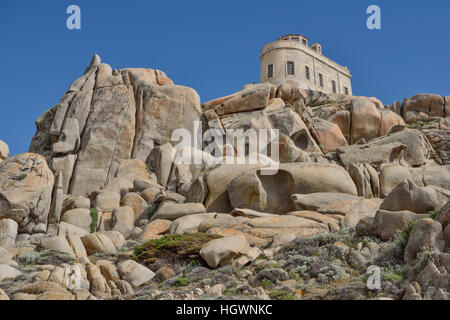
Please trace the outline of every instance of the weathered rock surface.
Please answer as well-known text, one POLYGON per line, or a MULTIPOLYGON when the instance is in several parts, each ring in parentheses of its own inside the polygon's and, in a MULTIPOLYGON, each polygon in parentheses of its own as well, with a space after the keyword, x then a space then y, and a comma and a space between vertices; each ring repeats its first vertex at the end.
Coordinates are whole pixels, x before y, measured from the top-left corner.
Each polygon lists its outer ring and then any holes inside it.
POLYGON ((64 190, 76 195, 85 195, 92 191, 101 189, 114 177, 122 162, 132 158, 145 161, 155 144, 161 145, 170 141, 172 131, 179 128, 193 130, 194 122, 200 119, 201 110, 199 96, 193 89, 175 85, 161 71, 148 69, 131 69, 113 70, 109 65, 101 63, 99 57, 95 56, 85 74, 72 85, 59 104, 43 115, 37 122, 37 132, 30 146, 30 151, 42 154, 47 158, 53 170, 63 172, 64 190))
POLYGON ((9 149, 8 145, 4 142, 0 140, 0 162, 6 159, 9 155, 9 149))
POLYGON ((449 300, 450 248, 450 138, 450 98, 429 94, 417 95, 386 107, 378 98, 341 95, 266 83, 245 85, 241 91, 200 105, 200 98, 194 89, 176 85, 160 70, 133 68, 117 70, 104 63, 95 55, 85 73, 70 86, 58 105, 44 113, 36 122, 37 131, 30 145, 30 153, 9 157, 8 145, 0 142, 0 300, 191 299, 217 298, 274 299, 371 299, 376 295, 379 300, 422 299, 449 300), (234 143, 248 135, 247 129, 279 130, 279 139, 272 144, 258 138, 259 150, 246 139, 242 149, 234 143), (374 263, 382 269, 381 288, 375 293, 360 281, 374 263), (187 129, 195 143, 179 149, 171 135, 182 137, 176 129, 187 129), (223 145, 210 146, 198 133, 212 132, 226 137, 223 145), (183 155, 203 160, 196 164, 179 162, 183 155), (258 158, 257 163, 247 161, 255 154, 258 158), (278 170, 267 171, 269 166, 278 170))
POLYGON ((428 213, 436 209, 438 204, 437 199, 436 192, 432 189, 428 187, 419 187, 409 180, 405 180, 392 190, 386 197, 381 205, 380 210, 399 211, 406 210, 418 213, 428 213))
POLYGON ((19 224, 19 233, 45 233, 47 229, 47 222, 51 204, 51 199, 54 181, 54 175, 48 167, 44 157, 38 154, 26 153, 13 156, 0 163, 0 219, 10 218, 19 224))
POLYGON ((241 174, 228 184, 228 192, 231 205, 235 208, 246 208, 262 212, 275 213, 286 213, 293 210, 293 204, 290 198, 291 194, 305 194, 321 192, 342 193, 352 195, 357 195, 356 187, 348 173, 341 167, 330 164, 302 163, 297 163, 293 164, 281 164, 278 171, 275 175, 262 175, 260 169, 249 170, 241 174))
POLYGON ((18 225, 14 220, 8 219, 2 219, 4 220, 0 220, 0 247, 4 247, 5 248, 14 246, 16 240, 18 229, 18 225))
POLYGON ((417 258, 417 254, 424 250, 431 251, 443 251, 444 247, 444 243, 442 231, 442 225, 438 222, 429 218, 424 218, 426 219, 419 220, 414 226, 409 237, 409 240, 406 246, 404 254, 404 259, 406 262, 410 262, 417 258))
POLYGON ((126 260, 119 264, 118 269, 122 278, 123 279, 128 282, 134 287, 138 287, 147 282, 151 280, 155 275, 151 270, 132 260, 126 260))
POLYGON ((246 89, 230 98, 219 105, 215 107, 215 112, 216 111, 218 115, 224 115, 232 113, 249 111, 253 110, 264 109, 268 104, 270 93, 270 88, 268 84, 261 84, 256 86, 246 89))
POLYGON ((203 204, 197 203, 189 203, 181 204, 168 202, 164 202, 158 209, 155 213, 152 219, 161 219, 174 220, 188 215, 205 213, 205 208, 203 204))
POLYGON ((250 248, 248 243, 244 236, 231 236, 227 237, 213 240, 206 244, 200 251, 200 255, 207 263, 210 267, 215 268, 219 266, 223 266, 229 264, 236 258, 248 252, 250 248))
POLYGON ((394 238, 397 234, 405 229, 411 221, 414 221, 424 217, 426 215, 421 215, 414 213, 410 211, 393 211, 379 210, 376 214, 374 220, 374 227, 375 233, 381 237, 385 241, 394 238))
POLYGON ((409 98, 404 98, 403 104, 402 113, 406 123, 411 123, 422 120, 426 120, 430 117, 442 117, 444 114, 444 103, 443 98, 437 95, 429 94, 419 94, 409 98))

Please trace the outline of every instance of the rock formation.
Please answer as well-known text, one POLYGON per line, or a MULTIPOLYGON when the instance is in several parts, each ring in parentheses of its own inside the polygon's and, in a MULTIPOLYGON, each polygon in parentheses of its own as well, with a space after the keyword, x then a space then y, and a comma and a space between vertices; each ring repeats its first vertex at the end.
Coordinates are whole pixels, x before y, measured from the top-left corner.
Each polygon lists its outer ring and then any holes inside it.
POLYGON ((450 98, 423 93, 385 107, 377 98, 340 95, 265 83, 245 86, 244 90, 201 104, 196 90, 174 84, 162 71, 138 68, 114 69, 95 56, 83 75, 73 83, 57 105, 44 113, 36 122, 37 131, 27 153, 11 156, 7 145, 0 140, 0 299, 57 300, 122 299, 203 299, 222 295, 263 299, 363 299, 375 295, 361 282, 371 264, 384 269, 378 297, 394 299, 449 299, 450 267, 449 209, 450 205, 450 98), (278 140, 273 144, 258 137, 262 149, 253 150, 244 132, 258 129, 279 130, 278 140), (198 132, 207 132, 230 137, 230 130, 235 130, 231 141, 213 149, 198 132), (183 129, 194 139, 180 151, 172 136, 176 129, 183 129), (201 161, 186 163, 177 160, 184 156, 201 161), (245 139, 242 151, 232 142, 245 139), (160 292, 150 285, 165 282, 160 292), (273 174, 264 174, 275 164, 277 169, 273 174), (256 154, 258 162, 250 163, 256 154), (31 272, 27 265, 37 266, 31 272))

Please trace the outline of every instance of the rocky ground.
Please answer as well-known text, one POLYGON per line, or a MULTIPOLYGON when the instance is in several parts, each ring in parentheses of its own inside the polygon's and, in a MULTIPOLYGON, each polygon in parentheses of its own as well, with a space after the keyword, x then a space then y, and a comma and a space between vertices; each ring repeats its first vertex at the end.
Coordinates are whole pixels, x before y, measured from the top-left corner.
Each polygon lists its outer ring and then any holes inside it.
MULTIPOLYGON (((239 92, 201 104, 194 89, 176 85, 161 71, 135 68, 115 70, 95 56, 83 76, 74 82, 59 104, 47 111, 36 121, 37 129, 28 153, 10 156, 7 145, 0 140, 0 300, 189 299, 275 299, 284 300, 319 299, 418 299, 449 300, 450 286, 450 98, 422 93, 387 106, 375 98, 353 97, 267 84, 249 85, 239 92), (207 152, 207 144, 188 150, 204 158, 201 164, 178 164, 173 157, 172 132, 180 127, 192 131, 198 121, 204 131, 211 129, 223 132, 228 129, 279 129, 279 159, 270 150, 259 164, 221 164, 207 152), (261 170, 279 160, 279 171, 273 175, 263 175, 261 170), (379 272, 380 286, 372 287, 374 276, 379 272)), ((227 145, 223 157, 236 159, 236 150, 227 145)))

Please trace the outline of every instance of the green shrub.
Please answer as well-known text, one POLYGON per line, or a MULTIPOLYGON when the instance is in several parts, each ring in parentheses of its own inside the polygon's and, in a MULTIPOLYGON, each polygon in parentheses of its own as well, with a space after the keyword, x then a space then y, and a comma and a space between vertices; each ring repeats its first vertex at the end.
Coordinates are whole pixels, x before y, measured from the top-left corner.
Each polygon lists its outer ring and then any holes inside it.
POLYGON ((59 265, 65 263, 72 264, 75 260, 73 257, 66 253, 50 249, 46 249, 42 251, 33 251, 18 259, 21 264, 28 265, 59 265))
POLYGON ((160 238, 147 241, 142 244, 135 247, 134 250, 134 259, 144 264, 149 265, 156 261, 158 259, 163 259, 169 263, 181 263, 183 264, 192 262, 193 260, 202 261, 199 255, 199 252, 203 245, 214 239, 220 238, 220 236, 216 235, 201 233, 197 233, 193 234, 177 234, 167 235, 160 238))
POLYGON ((98 213, 97 209, 93 208, 90 209, 91 222, 90 227, 90 231, 91 233, 95 233, 97 229, 98 221, 98 213))
POLYGON ((285 290, 274 290, 269 293, 270 298, 274 300, 297 300, 297 297, 295 296, 296 295, 285 290))
POLYGON ((27 176, 27 174, 23 174, 25 173, 21 174, 20 175, 16 177, 16 180, 20 181, 24 180, 27 176))
POLYGON ((273 284, 270 280, 266 279, 265 279, 260 282, 260 286, 263 288, 270 288, 274 285, 273 284))
POLYGON ((434 219, 436 219, 439 213, 438 211, 430 211, 429 214, 429 218, 434 219))
POLYGON ((175 285, 177 287, 184 287, 190 285, 192 283, 192 279, 185 277, 180 277, 176 280, 175 285))

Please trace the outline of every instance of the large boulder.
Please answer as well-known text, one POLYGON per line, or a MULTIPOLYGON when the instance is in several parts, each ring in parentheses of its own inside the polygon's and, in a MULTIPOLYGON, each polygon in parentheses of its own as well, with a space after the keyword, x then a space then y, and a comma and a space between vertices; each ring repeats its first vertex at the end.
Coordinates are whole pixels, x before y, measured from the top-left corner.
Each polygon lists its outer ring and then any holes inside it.
POLYGON ((135 144, 133 151, 132 157, 137 159, 146 160, 154 146, 170 143, 173 131, 177 129, 186 129, 193 135, 196 129, 196 121, 199 121, 201 115, 200 98, 195 90, 187 87, 175 85, 163 86, 140 84, 134 91, 136 99, 137 113, 135 144))
POLYGON ((214 213, 207 213, 203 214, 196 214, 182 217, 175 220, 171 223, 169 230, 171 234, 190 234, 199 232, 199 227, 201 223, 208 219, 213 219, 216 214, 214 213))
POLYGON ((422 178, 426 186, 431 185, 438 186, 445 189, 450 190, 450 164, 443 166, 426 166, 423 170, 422 174, 422 178))
POLYGON ((138 194, 133 192, 126 194, 125 196, 121 201, 121 205, 125 207, 128 207, 132 209, 134 213, 134 220, 135 222, 139 220, 141 216, 145 211, 148 207, 148 205, 146 201, 138 194))
POLYGON ((19 233, 45 233, 47 229, 47 224, 51 203, 51 199, 54 182, 54 175, 47 165, 45 158, 41 155, 29 153, 25 153, 8 158, 0 163, 0 219, 10 218, 19 224, 19 233))
POLYGON ((376 214, 374 220, 374 230, 377 235, 380 236, 383 241, 386 241, 394 238, 397 234, 405 229, 411 221, 417 220, 424 217, 424 215, 420 215, 409 211, 393 211, 379 210, 376 214))
POLYGON ((4 142, 0 140, 0 162, 6 159, 9 155, 9 149, 8 145, 4 142))
POLYGON ((386 197, 380 207, 381 210, 396 211, 400 211, 405 210, 417 213, 428 213, 436 209, 438 204, 436 192, 432 189, 428 187, 419 187, 409 180, 405 180, 392 190, 386 197))
POLYGON ((420 166, 426 163, 432 152, 429 144, 420 131, 415 129, 403 129, 405 130, 371 140, 368 144, 375 146, 379 146, 397 143, 404 145, 406 148, 403 153, 403 159, 407 161, 410 165, 415 167, 420 166))
POLYGON ((233 208, 245 208, 263 212, 280 214, 289 212, 294 210, 293 204, 290 198, 291 194, 305 194, 322 192, 341 193, 357 196, 357 188, 346 170, 339 166, 331 164, 305 163, 293 163, 291 164, 281 164, 278 171, 275 175, 262 175, 260 169, 251 169, 244 172, 233 180, 228 185, 228 192, 230 201, 233 208))
POLYGON ((15 268, 5 264, 0 264, 0 282, 2 282, 5 280, 9 279, 13 279, 20 275, 21 273, 20 271, 15 268))
POLYGON ((92 255, 96 253, 101 253, 107 255, 114 255, 117 250, 112 240, 106 235, 97 231, 96 233, 89 234, 82 237, 81 239, 86 250, 89 255, 92 255))
POLYGON ((49 237, 44 237, 40 240, 39 244, 42 248, 54 250, 66 253, 71 256, 75 258, 76 256, 66 237, 62 235, 57 235, 59 236, 49 237))
POLYGON ((247 88, 220 104, 215 107, 215 110, 218 115, 223 115, 240 112, 256 110, 263 109, 268 105, 270 94, 270 87, 268 83, 264 83, 258 85, 247 88))
POLYGON ((399 184, 405 180, 408 179, 412 181, 413 179, 410 172, 407 168, 397 164, 393 164, 389 165, 385 165, 381 168, 380 179, 381 196, 384 198, 399 184))
POLYGON ((205 206, 208 212, 231 212, 232 208, 228 194, 227 186, 233 179, 246 170, 259 166, 260 165, 244 164, 224 164, 209 172, 206 178, 206 183, 208 190, 208 194, 205 202, 205 206))
POLYGON ((8 219, 3 219, 1 220, 0 221, 0 247, 2 247, 6 248, 14 246, 16 240, 18 229, 18 225, 14 220, 8 219))
POLYGON ((332 204, 337 203, 341 201, 356 200, 361 199, 357 196, 348 194, 340 193, 320 192, 322 193, 298 194, 294 194, 290 197, 293 202, 296 210, 307 210, 316 211, 325 206, 332 204))
POLYGON ((132 260, 125 260, 118 265, 118 269, 122 279, 130 283, 134 287, 138 287, 151 280, 155 275, 151 270, 136 262, 132 260))
POLYGON ((351 104, 351 139, 350 143, 355 143, 364 138, 366 141, 378 137, 379 131, 381 124, 381 114, 377 108, 376 104, 372 100, 365 98, 353 98, 351 104))
POLYGON ((444 101, 442 97, 438 95, 434 94, 419 94, 412 97, 404 99, 403 104, 402 113, 406 123, 412 123, 417 121, 426 120, 432 117, 444 117, 444 101))
POLYGON ((87 195, 91 192, 102 189, 117 175, 122 163, 130 159, 145 161, 153 148, 171 141, 172 131, 183 127, 193 133, 195 124, 200 118, 201 112, 199 95, 193 89, 175 85, 162 71, 149 69, 129 69, 115 70, 106 64, 102 64, 99 57, 95 55, 83 76, 74 82, 59 104, 45 113, 36 123, 37 131, 29 150, 44 155, 55 172, 60 171, 63 176, 63 192, 78 195, 87 195))
POLYGON ((443 251, 444 247, 444 243, 442 225, 438 221, 428 218, 418 220, 411 231, 408 242, 405 248, 404 255, 404 259, 407 263, 411 262, 416 259, 418 254, 424 250, 433 251, 443 251))
POLYGON ((367 163, 375 167, 377 167, 384 163, 394 163, 399 161, 402 157, 403 152, 407 148, 404 144, 397 142, 379 145, 365 144, 358 144, 339 147, 336 151, 341 162, 345 166, 356 163, 367 163))
POLYGON ((332 122, 321 119, 316 119, 311 125, 311 132, 315 138, 318 142, 324 154, 333 150, 334 151, 340 147, 347 145, 347 141, 338 125, 337 125, 332 122))
POLYGON ((150 153, 149 157, 147 158, 147 162, 151 170, 156 174, 158 181, 162 186, 166 186, 171 172, 172 168, 173 161, 175 157, 175 150, 169 142, 165 144, 154 148, 150 153))
POLYGON ((250 247, 245 237, 240 235, 236 235, 217 239, 211 241, 206 244, 199 252, 201 257, 211 268, 215 268, 229 264, 235 259, 242 255, 246 254, 250 249, 250 247))
POLYGON ((291 139, 294 143, 296 147, 306 152, 319 152, 321 151, 319 147, 313 138, 306 125, 298 113, 297 113, 290 107, 285 107, 280 109, 268 112, 267 114, 271 124, 274 129, 278 129, 281 135, 285 135, 291 139))
POLYGON ((160 219, 156 219, 146 225, 144 229, 140 235, 138 239, 140 242, 144 242, 148 240, 152 239, 156 236, 166 233, 169 229, 172 223, 172 221, 170 220, 160 219))
POLYGON ((254 228, 250 230, 251 234, 261 238, 272 238, 277 235, 284 234, 293 234, 299 237, 309 237, 330 232, 328 224, 321 223, 311 219, 298 216, 295 215, 295 211, 286 215, 271 217, 263 217, 251 219, 245 223, 254 228))
POLYGON ((125 206, 114 210, 112 214, 112 219, 111 223, 113 231, 117 231, 121 233, 123 236, 127 236, 129 232, 133 229, 134 225, 135 217, 133 209, 129 207, 125 206))
MULTIPOLYGON (((119 167, 115 176, 120 179, 125 179, 133 184, 136 179, 141 179, 153 181, 154 177, 145 162, 146 161, 135 159, 129 159, 121 162, 119 167)), ((156 183, 156 181, 153 182, 156 183)))
POLYGON ((381 124, 380 129, 379 136, 384 136, 390 133, 390 132, 394 127, 397 128, 401 128, 405 127, 405 123, 402 117, 396 113, 392 111, 388 110, 384 109, 386 110, 380 110, 382 118, 381 119, 381 124))
POLYGON ((76 209, 69 210, 65 212, 61 219, 61 221, 71 224, 89 232, 92 219, 89 209, 78 208, 76 209))
POLYGON ((97 194, 97 195, 95 199, 95 208, 99 211, 112 211, 120 207, 120 194, 116 192, 104 192, 97 194))
POLYGON ((282 163, 305 162, 310 162, 309 155, 304 151, 297 147, 293 141, 290 138, 283 134, 279 134, 278 149, 279 155, 278 153, 279 162, 282 163))
POLYGON ((348 171, 354 182, 357 188, 359 196, 369 199, 376 197, 379 197, 380 192, 379 188, 379 179, 378 174, 374 168, 369 164, 366 163, 362 164, 355 164, 351 163, 348 167, 348 171))
POLYGON ((421 133, 422 131, 432 146, 435 152, 434 159, 441 165, 446 165, 450 164, 450 141, 449 137, 450 131, 450 115, 446 118, 440 118, 438 122, 434 122, 428 123, 421 128, 421 133))
POLYGON ((153 216, 152 220, 160 219, 175 220, 184 216, 188 216, 189 215, 205 213, 205 207, 200 203, 183 203, 183 204, 168 202, 164 202, 157 210, 153 216))

